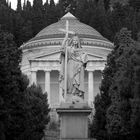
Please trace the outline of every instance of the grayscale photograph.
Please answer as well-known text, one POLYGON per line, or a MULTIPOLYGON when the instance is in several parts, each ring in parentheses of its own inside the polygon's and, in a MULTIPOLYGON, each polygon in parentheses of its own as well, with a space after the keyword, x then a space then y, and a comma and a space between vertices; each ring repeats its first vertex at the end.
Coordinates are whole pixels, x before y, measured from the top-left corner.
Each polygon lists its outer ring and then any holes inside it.
POLYGON ((0 140, 139 140, 140 136, 140 0, 0 0, 0 140))

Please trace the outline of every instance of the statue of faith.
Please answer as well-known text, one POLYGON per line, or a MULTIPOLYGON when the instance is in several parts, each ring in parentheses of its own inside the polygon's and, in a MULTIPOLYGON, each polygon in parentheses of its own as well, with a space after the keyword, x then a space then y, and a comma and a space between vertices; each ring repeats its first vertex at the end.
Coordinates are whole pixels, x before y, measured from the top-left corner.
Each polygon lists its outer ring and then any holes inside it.
POLYGON ((69 31, 69 23, 67 19, 66 21, 66 29, 58 29, 61 31, 65 33, 65 37, 62 43, 62 48, 65 44, 65 70, 64 74, 65 72, 64 79, 64 89, 65 93, 64 91, 64 97, 66 101, 67 89, 67 66, 68 56, 67 52, 68 40, 68 35, 71 34, 75 34, 75 32, 71 31, 69 31))

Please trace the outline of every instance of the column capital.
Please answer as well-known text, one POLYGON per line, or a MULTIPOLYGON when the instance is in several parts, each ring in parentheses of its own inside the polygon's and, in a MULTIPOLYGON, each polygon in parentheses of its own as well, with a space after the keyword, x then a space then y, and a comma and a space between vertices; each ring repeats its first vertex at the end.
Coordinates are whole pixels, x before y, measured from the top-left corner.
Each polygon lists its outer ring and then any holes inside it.
POLYGON ((89 72, 99 71, 103 71, 104 69, 104 67, 99 67, 95 68, 87 68, 85 69, 89 72))
POLYGON ((92 68, 87 68, 85 69, 89 72, 94 72, 96 70, 92 68))

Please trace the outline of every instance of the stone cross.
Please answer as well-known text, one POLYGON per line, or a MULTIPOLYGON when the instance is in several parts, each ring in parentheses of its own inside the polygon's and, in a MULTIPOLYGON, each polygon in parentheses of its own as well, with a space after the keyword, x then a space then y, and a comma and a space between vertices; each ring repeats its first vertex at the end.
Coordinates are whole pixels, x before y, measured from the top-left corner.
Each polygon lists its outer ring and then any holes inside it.
POLYGON ((58 29, 61 31, 65 33, 65 37, 62 43, 62 47, 63 46, 65 42, 68 38, 68 34, 75 34, 75 32, 71 31, 69 31, 69 23, 67 19, 66 21, 66 29, 58 29))
POLYGON ((69 23, 67 19, 66 22, 66 29, 58 29, 61 31, 65 33, 65 37, 62 43, 62 47, 64 47, 65 44, 65 72, 64 81, 65 85, 64 83, 65 87, 64 90, 65 88, 65 92, 64 95, 65 93, 64 97, 66 100, 67 90, 67 58, 68 60, 67 56, 68 58, 67 53, 68 39, 68 35, 71 34, 76 34, 72 31, 69 31, 69 23))

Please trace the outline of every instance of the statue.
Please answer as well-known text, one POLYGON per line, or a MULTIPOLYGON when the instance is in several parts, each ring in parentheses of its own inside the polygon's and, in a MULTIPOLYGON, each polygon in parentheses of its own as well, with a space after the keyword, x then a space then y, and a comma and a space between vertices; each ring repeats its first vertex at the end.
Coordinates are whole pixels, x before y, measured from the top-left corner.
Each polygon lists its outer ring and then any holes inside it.
POLYGON ((65 37, 62 44, 60 61, 61 65, 60 76, 60 83, 62 90, 62 96, 65 98, 66 102, 82 102, 84 99, 84 71, 86 66, 87 60, 87 54, 84 52, 83 52, 79 37, 75 34, 74 34, 72 38, 69 41, 68 36, 65 37))

